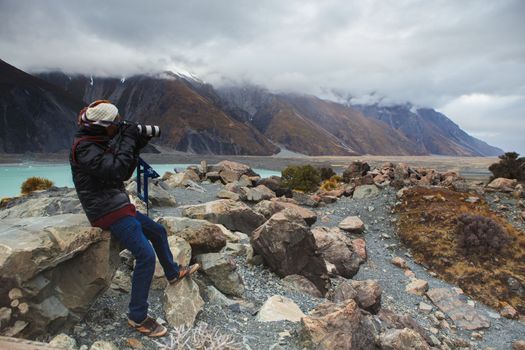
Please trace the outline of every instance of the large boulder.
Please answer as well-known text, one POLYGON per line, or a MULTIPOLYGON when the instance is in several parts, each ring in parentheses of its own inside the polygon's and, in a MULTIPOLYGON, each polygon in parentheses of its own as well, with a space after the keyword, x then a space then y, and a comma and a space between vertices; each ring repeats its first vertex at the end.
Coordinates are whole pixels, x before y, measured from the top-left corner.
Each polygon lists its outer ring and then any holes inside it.
POLYGON ((359 281, 349 280, 340 284, 328 295, 328 299, 337 303, 350 299, 354 299, 360 308, 361 308, 375 314, 380 311, 382 290, 378 282, 374 280, 369 280, 359 281))
POLYGON ((352 179, 361 177, 366 175, 369 170, 370 170, 370 166, 365 162, 357 161, 353 161, 343 172, 343 178, 345 182, 349 183, 352 179))
POLYGON ((252 202, 259 202, 263 200, 268 200, 276 197, 275 193, 264 185, 259 185, 255 188, 247 187, 241 187, 240 192, 240 198, 247 201, 252 202))
POLYGON ((178 327, 183 325, 192 327, 198 314, 204 305, 204 301, 200 295, 198 286, 190 276, 173 285, 168 285, 164 292, 164 311, 166 315, 166 319, 171 327, 178 327))
POLYGON ((219 253, 210 253, 206 254, 202 254, 195 257, 196 261, 201 265, 201 272, 207 276, 218 290, 226 294, 241 297, 243 296, 245 290, 243 281, 237 270, 237 266, 235 261, 232 257, 219 253))
POLYGON ((194 170, 188 169, 183 172, 179 173, 166 172, 161 179, 171 188, 183 188, 193 186, 194 183, 198 183, 200 180, 199 176, 194 170))
POLYGON ((222 225, 210 223, 209 221, 204 220, 192 219, 184 217, 175 217, 168 216, 158 218, 157 222, 165 227, 168 234, 168 236, 174 235, 182 238, 190 244, 193 256, 200 254, 220 251, 225 246, 227 241, 233 239, 233 234, 222 225))
POLYGON ((274 295, 265 301, 257 315, 256 320, 262 322, 269 322, 282 321, 284 320, 292 322, 299 322, 301 318, 305 316, 298 306, 291 299, 278 295, 274 295))
POLYGON ((301 275, 287 275, 282 280, 282 285, 286 288, 293 291, 304 294, 308 294, 315 297, 320 298, 323 296, 317 287, 309 280, 305 277, 301 275))
POLYGON ((353 198, 356 199, 361 199, 375 196, 379 194, 379 188, 375 185, 362 185, 356 187, 353 193, 353 198))
POLYGON ((497 178, 493 180, 487 185, 487 189, 490 190, 502 192, 512 192, 516 186, 517 184, 517 179, 497 178))
POLYGON ((307 316, 302 319, 302 337, 307 347, 323 350, 342 349, 351 349, 370 350, 377 349, 375 345, 373 328, 369 319, 365 317, 355 301, 350 299, 342 303, 338 303, 326 302, 319 305, 307 316))
POLYGON ((324 260, 328 261, 336 267, 337 274, 346 278, 352 278, 359 270, 360 265, 365 262, 358 253, 354 251, 354 246, 351 239, 344 235, 339 228, 315 227, 312 231, 319 251, 324 260))
POLYGON ((325 262, 318 253, 314 237, 302 217, 294 211, 290 209, 286 209, 275 214, 265 223, 252 233, 251 243, 255 252, 261 256, 266 264, 281 277, 297 274, 304 276, 314 283, 319 290, 324 294, 329 284, 325 262))
POLYGON ((58 215, 71 213, 72 214, 83 213, 82 207, 75 191, 67 188, 59 188, 53 187, 48 190, 32 192, 31 194, 10 199, 3 210, 0 210, 0 219, 14 218, 37 217, 58 215))
POLYGON ((271 176, 269 177, 260 179, 257 183, 257 185, 264 185, 270 189, 275 193, 277 197, 285 196, 286 197, 292 197, 292 191, 288 188, 283 187, 281 177, 277 176, 271 176))
POLYGON ((317 221, 317 216, 315 212, 311 210, 302 207, 296 204, 286 201, 282 201, 278 199, 276 199, 269 201, 267 200, 259 202, 253 209, 257 212, 263 215, 267 220, 273 215, 278 212, 288 208, 293 210, 301 216, 309 226, 313 225, 317 221))
POLYGON ((223 183, 228 183, 236 181, 240 179, 242 175, 246 175, 250 177, 259 176, 248 165, 226 160, 225 160, 213 165, 209 166, 208 169, 211 172, 217 172, 220 178, 223 183))
POLYGON ((240 231, 244 233, 250 233, 265 222, 264 216, 254 211, 244 203, 231 200, 217 200, 197 205, 186 206, 182 211, 182 215, 188 218, 206 220, 215 223, 224 225, 227 228, 234 231, 240 231))
POLYGON ((21 219, 5 219, 0 222, 0 235, 1 239, 0 252, 0 307, 11 308, 9 322, 1 322, 2 327, 0 333, 31 338, 44 334, 54 334, 82 318, 96 298, 109 287, 120 260, 119 255, 120 248, 116 241, 110 239, 110 233, 90 226, 84 214, 66 214, 57 216, 21 219))
POLYGON ((430 350, 429 346, 423 337, 415 331, 409 328, 404 328, 402 329, 390 329, 380 335, 379 341, 380 343, 381 349, 388 350, 410 350, 415 349, 426 350, 430 350))

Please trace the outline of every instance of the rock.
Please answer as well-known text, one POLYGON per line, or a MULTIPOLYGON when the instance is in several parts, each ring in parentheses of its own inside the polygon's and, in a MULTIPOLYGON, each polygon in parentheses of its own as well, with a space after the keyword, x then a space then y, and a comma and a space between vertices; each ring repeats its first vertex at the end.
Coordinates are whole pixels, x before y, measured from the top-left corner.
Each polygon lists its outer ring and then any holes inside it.
POLYGON ((248 252, 249 249, 252 249, 251 245, 242 243, 236 243, 228 242, 225 247, 221 249, 220 253, 231 256, 246 256, 248 252))
POLYGON ((240 195, 234 192, 226 190, 227 189, 221 189, 217 194, 217 198, 224 199, 229 199, 231 200, 238 201, 241 199, 240 195))
POLYGON ((353 249, 353 245, 351 239, 345 236, 339 228, 334 228, 330 229, 325 227, 315 227, 312 231, 318 251, 324 259, 332 264, 336 267, 337 274, 346 278, 352 278, 359 270, 360 265, 364 263, 364 261, 353 249))
POLYGON ((525 340, 516 340, 512 345, 512 350, 525 350, 525 340))
POLYGON ((288 197, 292 197, 292 192, 290 189, 282 187, 281 177, 277 176, 271 176, 268 178, 264 178, 257 181, 257 185, 264 185, 274 192, 278 198, 283 196, 288 197))
POLYGON ((275 295, 271 297, 263 304, 256 317, 256 320, 260 322, 267 322, 282 321, 284 320, 292 322, 299 322, 301 318, 305 316, 298 306, 290 299, 279 295, 275 295))
POLYGON ((379 189, 377 186, 373 185, 363 185, 361 186, 357 186, 354 191, 353 194, 353 198, 356 199, 360 199, 367 198, 375 196, 379 194, 379 189))
POLYGON ((28 325, 28 323, 24 321, 20 320, 17 320, 11 327, 2 332, 3 335, 7 337, 20 337, 21 334, 28 325))
POLYGON ((515 179, 500 178, 496 178, 487 185, 487 189, 496 190, 496 191, 505 192, 512 192, 517 184, 517 180, 515 179))
POLYGON ((320 199, 322 203, 328 204, 335 203, 337 201, 338 197, 334 196, 329 196, 331 195, 322 194, 324 195, 320 195, 320 199))
POLYGON ((188 242, 191 247, 191 251, 194 256, 200 254, 220 251, 226 244, 232 234, 224 226, 211 223, 205 220, 192 219, 183 217, 165 216, 157 219, 156 221, 165 227, 169 236, 173 235, 181 238, 188 242))
POLYGON ((202 254, 195 257, 196 261, 202 265, 201 270, 213 283, 218 290, 226 294, 242 297, 245 289, 244 284, 241 277, 236 270, 237 266, 234 259, 223 254, 217 253, 211 253, 207 254, 202 254))
POLYGON ((343 178, 345 182, 350 182, 351 179, 360 177, 366 175, 366 173, 370 170, 370 166, 365 162, 357 161, 353 161, 343 172, 343 178))
POLYGON ((339 223, 338 227, 342 229, 343 230, 353 233, 358 233, 362 232, 364 228, 364 224, 360 218, 356 216, 348 216, 343 220, 339 223))
POLYGON ((515 319, 518 317, 518 313, 516 309, 510 305, 505 305, 500 311, 501 316, 502 316, 509 319, 515 319))
POLYGON ((258 176, 249 166, 239 163, 231 161, 225 160, 211 166, 212 171, 218 171, 220 177, 223 183, 227 183, 232 182, 239 180, 242 175, 253 176, 258 176))
POLYGON ((190 278, 186 278, 173 285, 168 285, 164 292, 164 310, 167 321, 171 327, 178 327, 182 325, 192 327, 198 314, 202 309, 204 302, 200 295, 198 285, 190 278))
POLYGON ((246 233, 250 233, 265 222, 264 216, 254 211, 244 203, 230 200, 217 200, 197 205, 187 206, 182 210, 182 215, 194 219, 200 219, 223 225, 230 230, 239 231, 246 233))
POLYGON ((298 204, 310 207, 319 207, 320 197, 316 196, 313 196, 299 191, 293 190, 292 193, 293 198, 296 202, 298 204))
POLYGON ((377 317, 381 325, 380 331, 384 332, 389 329, 402 329, 407 328, 413 330, 419 334, 427 343, 431 343, 430 337, 427 333, 412 317, 407 314, 403 315, 399 315, 386 308, 382 308, 377 315, 377 317))
POLYGON ((327 298, 335 303, 344 302, 345 300, 352 299, 357 303, 359 307, 374 314, 376 314, 381 309, 381 301, 382 289, 377 281, 373 280, 355 281, 351 279, 340 284, 329 294, 327 298))
POLYGON ((11 320, 12 309, 7 307, 3 307, 1 308, 0 309, 0 331, 9 325, 11 320))
POLYGON ((90 350, 119 350, 117 346, 114 343, 105 341, 95 341, 90 348, 90 350))
POLYGON ((241 187, 240 192, 240 198, 245 198, 246 201, 253 202, 259 202, 263 200, 268 200, 276 197, 275 193, 264 185, 259 185, 255 188, 245 187, 241 187))
MULTIPOLYGON (((162 180, 150 180, 148 183, 148 198, 152 205, 159 207, 172 207, 176 206, 176 202, 175 197, 170 194, 163 186, 162 180)), ((137 195, 137 184, 135 181, 131 181, 126 187, 126 191, 130 194, 137 195)))
MULTIPOLYGON (((174 261, 181 266, 185 266, 189 265, 192 256, 192 252, 191 247, 187 241, 182 238, 178 236, 168 236, 168 243, 173 256, 174 261)), ((164 273, 164 271, 157 257, 156 260, 155 270, 151 287, 153 289, 164 289, 168 283, 164 273)))
POLYGON ((228 298, 213 286, 207 286, 206 289, 206 293, 208 300, 209 303, 214 304, 220 306, 229 306, 235 304, 236 304, 236 302, 228 298))
POLYGON ((121 270, 117 270, 110 286, 111 289, 122 291, 128 293, 131 291, 131 277, 129 273, 125 273, 121 270))
POLYGON ((380 335, 379 341, 382 349, 389 350, 410 350, 415 349, 426 350, 426 349, 430 350, 430 348, 426 342, 418 333, 413 330, 408 328, 402 329, 394 329, 388 330, 380 335))
POLYGON ((167 172, 162 176, 162 179, 166 185, 167 185, 171 188, 182 188, 189 187, 196 183, 200 182, 200 177, 195 171, 186 169, 184 172, 179 173, 175 173, 167 172))
POLYGON ((305 277, 300 275, 289 275, 282 278, 282 283, 285 288, 298 292, 308 294, 315 297, 320 298, 322 297, 322 293, 317 288, 314 284, 305 277))
POLYGON ((110 232, 91 227, 84 214, 65 214, 55 216, 35 218, 15 219, 4 219, 0 221, 0 232, 2 232, 2 244, 0 248, 0 299, 7 300, 10 291, 12 297, 19 297, 24 302, 19 304, 21 312, 12 315, 7 327, 11 327, 10 333, 19 331, 23 337, 36 337, 43 334, 57 333, 64 327, 72 324, 83 317, 96 298, 108 288, 119 263, 119 247, 116 241, 111 240, 110 232), (25 325, 21 328, 22 322, 15 328, 16 321, 22 321, 25 325))
POLYGON ((394 257, 391 261, 391 262, 393 265, 403 269, 408 269, 408 266, 406 262, 403 258, 399 257, 394 257))
POLYGON ((428 314, 429 313, 431 312, 433 308, 432 305, 426 304, 428 303, 420 302, 418 307, 419 311, 423 312, 428 314))
POLYGON ((286 209, 273 215, 269 220, 254 231, 251 239, 251 243, 255 252, 261 256, 266 264, 281 277, 297 274, 302 275, 315 284, 318 289, 324 294, 327 289, 328 278, 326 267, 323 260, 320 255, 316 252, 317 248, 314 237, 301 216, 291 209, 286 209))
POLYGON ((0 219, 38 217, 60 215, 69 213, 74 214, 83 213, 83 209, 77 196, 75 190, 66 189, 62 189, 54 187, 48 190, 34 192, 28 195, 15 198, 10 201, 4 210, 0 210, 0 219))
POLYGON ((466 303, 461 295, 450 289, 444 288, 435 288, 428 291, 427 295, 432 302, 442 311, 448 315, 456 324, 457 326, 467 330, 476 330, 490 327, 490 322, 485 316, 480 314, 471 306, 466 303))
POLYGON ((351 240, 352 248, 353 246, 353 251, 365 262, 367 258, 366 245, 365 241, 363 239, 359 238, 360 239, 355 239, 351 240))
POLYGON ((326 302, 319 305, 307 316, 301 319, 302 327, 301 333, 302 338, 308 347, 322 350, 343 349, 353 349, 370 350, 375 349, 373 329, 371 325, 364 316, 354 300, 350 299, 343 303, 335 304, 331 302, 326 302))
POLYGON ((315 212, 311 210, 302 207, 296 204, 278 199, 274 199, 270 201, 263 201, 257 204, 254 208, 254 210, 264 215, 267 220, 274 214, 286 208, 292 209, 300 215, 310 227, 312 225, 317 221, 317 216, 315 212))
POLYGON ((72 350, 76 350, 77 348, 77 344, 75 339, 63 333, 61 333, 54 337, 49 343, 50 346, 63 349, 72 350))
POLYGON ((422 296, 428 289, 428 282, 424 280, 420 279, 414 279, 405 287, 405 291, 409 293, 422 296))
POLYGON ((204 179, 211 181, 211 182, 215 182, 221 180, 221 178, 218 171, 209 171, 208 173, 207 171, 206 178, 204 179))

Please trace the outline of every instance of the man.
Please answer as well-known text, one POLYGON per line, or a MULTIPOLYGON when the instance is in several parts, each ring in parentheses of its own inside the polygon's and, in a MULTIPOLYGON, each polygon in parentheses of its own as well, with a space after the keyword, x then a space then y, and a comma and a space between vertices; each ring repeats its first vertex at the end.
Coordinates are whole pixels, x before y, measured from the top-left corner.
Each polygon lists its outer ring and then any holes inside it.
POLYGON ((131 299, 129 304, 128 325, 141 333, 153 337, 166 335, 167 329, 147 314, 148 308, 147 300, 156 262, 155 252, 170 284, 176 283, 186 276, 198 270, 199 265, 179 266, 174 260, 167 241, 167 235, 164 227, 137 211, 125 191, 124 182, 130 178, 138 163, 139 152, 150 140, 139 133, 138 128, 133 125, 118 125, 119 116, 117 107, 106 100, 97 100, 81 111, 78 118, 79 129, 75 137, 70 156, 70 163, 75 187, 82 206, 92 226, 108 229, 135 257, 136 263, 132 279, 131 299))

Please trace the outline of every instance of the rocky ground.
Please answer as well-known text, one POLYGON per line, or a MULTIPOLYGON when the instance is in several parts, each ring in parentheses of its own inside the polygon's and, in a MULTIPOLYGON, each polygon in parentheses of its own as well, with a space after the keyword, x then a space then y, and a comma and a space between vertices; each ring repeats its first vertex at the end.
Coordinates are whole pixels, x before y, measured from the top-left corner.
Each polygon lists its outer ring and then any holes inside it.
MULTIPOLYGON (((440 320, 444 315, 433 305, 432 310, 422 311, 419 303, 432 304, 427 297, 408 293, 404 290, 410 280, 401 269, 391 263, 392 257, 402 257, 418 279, 426 280, 431 288, 451 288, 455 287, 434 277, 428 270, 412 261, 410 252, 403 247, 396 235, 395 228, 396 216, 391 212, 396 200, 396 192, 388 186, 377 195, 360 199, 344 197, 334 203, 315 209, 318 219, 314 226, 336 227, 346 216, 357 215, 364 221, 366 228, 360 236, 366 240, 368 259, 353 279, 359 280, 372 279, 377 280, 383 289, 382 304, 398 313, 408 313, 440 343, 449 344, 451 348, 458 348, 457 344, 476 349, 510 349, 514 341, 525 338, 525 324, 501 317, 496 310, 492 310, 468 298, 468 304, 474 305, 475 310, 489 318, 491 325, 488 329, 472 332, 455 327, 450 319, 445 323, 440 320)), ((197 318, 197 322, 204 322, 219 333, 231 335, 240 348, 249 349, 303 349, 298 335, 300 324, 286 321, 264 323, 255 321, 257 310, 271 295, 282 295, 291 299, 306 313, 322 301, 307 294, 293 292, 284 287, 280 278, 263 266, 247 265, 245 257, 237 257, 238 270, 244 281, 246 291, 244 300, 228 306, 208 302, 197 318)), ((98 340, 112 341, 121 349, 141 348, 152 349, 159 346, 150 339, 140 336, 126 326, 126 311, 129 293, 110 289, 94 305, 84 321, 77 325, 70 334, 76 339, 79 345, 89 345, 98 340)), ((165 216, 180 215, 180 206, 207 202, 216 199, 216 194, 223 186, 215 184, 203 184, 206 192, 202 193, 183 189, 176 189, 172 191, 178 202, 177 208, 152 208, 151 216, 165 216)), ((161 291, 156 290, 150 294, 151 313, 163 319, 161 291)), ((517 210, 506 210, 510 218, 517 218, 517 210)), ((502 203, 513 204, 511 200, 502 199, 502 203)), ((523 221, 514 222, 523 229, 523 221)), ((492 204, 494 195, 490 194, 488 199, 492 204)), ((128 269, 123 263, 120 269, 128 269)))
MULTIPOLYGON (((202 311, 196 315, 194 328, 169 327, 171 336, 156 340, 144 337, 126 326, 132 262, 123 254, 112 284, 95 302, 82 320, 65 331, 84 350, 115 349, 91 344, 102 341, 112 342, 118 349, 178 349, 177 342, 209 339, 222 344, 214 348, 240 349, 305 349, 305 332, 311 337, 324 337, 322 329, 328 329, 328 336, 321 340, 323 350, 341 346, 341 339, 357 341, 355 348, 364 349, 469 349, 519 349, 525 339, 525 325, 523 315, 514 314, 504 319, 502 310, 491 309, 467 296, 457 287, 441 280, 427 267, 415 263, 411 253, 401 242, 396 233, 399 217, 393 209, 402 196, 390 184, 404 186, 446 186, 450 188, 467 188, 467 184, 453 172, 440 173, 430 169, 413 169, 405 165, 386 164, 373 170, 361 162, 352 163, 342 176, 353 180, 327 192, 323 191, 311 196, 295 192, 294 199, 303 209, 282 198, 260 206, 253 203, 275 196, 263 183, 278 193, 282 191, 279 179, 257 180, 251 170, 241 164, 228 162, 218 165, 196 167, 183 173, 167 175, 150 184, 151 218, 159 218, 175 240, 176 258, 189 260, 191 243, 195 259, 207 262, 214 255, 231 261, 222 265, 214 261, 214 268, 221 266, 220 275, 205 267, 191 279, 164 290, 165 278, 156 279, 150 295, 150 313, 162 323, 180 322, 164 308, 170 296, 192 296, 180 299, 190 307, 205 302, 202 311), (291 321, 260 322, 267 300, 274 296, 288 299, 297 306, 288 304, 291 321), (299 274, 307 277, 317 286, 309 287, 310 294, 295 291, 250 252, 252 248, 284 275, 299 274), (343 303, 320 307, 327 299, 312 296, 324 288, 328 268, 332 286, 326 297, 331 300, 348 285, 358 295, 340 297, 343 303), (221 245, 238 241, 239 252, 197 255, 199 244, 205 244, 204 253, 215 252, 214 244, 222 239, 221 245), (367 286, 362 296, 358 281, 375 280, 382 290, 382 307, 378 314, 378 290, 367 286), (231 199, 204 206, 197 205, 216 200, 218 196, 231 199), (231 232, 220 225, 187 218, 208 220, 226 226, 231 232), (180 225, 190 222, 189 235, 180 225), (212 284, 229 296, 213 292, 212 284), (362 248, 362 239, 366 242, 366 261, 362 248), (201 178, 222 181, 200 183, 201 178), (308 316, 299 322, 302 312, 308 316), (317 221, 311 226, 314 213, 317 221), (186 287, 194 289, 183 294, 186 287), (317 316, 310 314, 316 308, 317 316)), ((52 300, 78 294, 78 290, 66 291, 70 286, 61 283, 60 273, 67 270, 68 263, 61 264, 54 274, 31 272, 25 282, 17 282, 22 290, 8 286, 1 288, 0 328, 3 334, 16 334, 25 330, 26 334, 39 334, 37 340, 50 341, 50 336, 31 325, 29 315, 40 320, 40 315, 32 313, 44 304, 39 296, 52 300), (58 290, 45 286, 37 291, 33 285, 42 275, 58 285, 58 290), (21 308, 20 302, 29 303, 29 307, 21 308), (49 296, 54 289, 60 293, 49 296)), ((74 191, 66 189, 52 189, 8 201, 0 212, 7 229, 16 232, 21 222, 49 222, 85 219, 74 191), (65 218, 61 214, 73 215, 65 218)), ((477 189, 494 211, 505 217, 518 229, 525 232, 522 190, 509 180, 504 184, 516 187, 508 193, 484 191, 478 184, 477 189)), ((79 241, 68 231, 42 234, 50 246, 65 247, 59 259, 70 258, 76 245, 98 236, 102 232, 86 227, 79 241)), ((179 305, 174 308, 185 321, 193 322, 195 316, 179 305)), ((48 329, 53 328, 54 309, 46 306, 48 329)), ((113 248, 113 269, 118 265, 118 246, 113 248)), ((83 259, 89 259, 88 253, 75 260, 81 274, 83 259)), ((14 268, 0 263, 2 277, 14 268)), ((76 317, 76 309, 60 311, 68 317, 76 317)), ((96 257, 107 259, 107 252, 98 248, 96 257)), ((109 239, 103 239, 93 246, 109 246, 109 239)), ((131 182, 126 189, 133 195, 135 183, 131 182)), ((115 270, 108 270, 105 277, 109 280, 115 270)), ((22 253, 12 259, 25 259, 27 254, 22 253)), ((92 262, 101 268, 109 263, 92 262)), ((16 248, 16 236, 10 244, 16 248)))

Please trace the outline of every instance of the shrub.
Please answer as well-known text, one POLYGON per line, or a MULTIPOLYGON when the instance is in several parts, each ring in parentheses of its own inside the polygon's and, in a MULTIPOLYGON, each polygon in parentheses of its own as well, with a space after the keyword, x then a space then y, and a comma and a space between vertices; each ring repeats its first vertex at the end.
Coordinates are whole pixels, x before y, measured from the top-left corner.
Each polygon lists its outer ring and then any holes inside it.
POLYGON ((515 152, 508 152, 503 155, 499 155, 499 162, 491 164, 489 168, 493 175, 491 179, 502 177, 512 179, 516 179, 519 181, 525 180, 525 157, 519 157, 519 154, 515 152))
POLYGON ((282 185, 286 188, 304 191, 307 192, 312 192, 316 190, 319 185, 320 181, 320 175, 318 170, 309 164, 304 166, 289 166, 282 171, 282 185))
POLYGON ((48 189, 53 186, 53 182, 47 179, 38 177, 30 177, 23 182, 21 186, 21 193, 25 195, 38 190, 44 190, 48 189))
POLYGON ((330 178, 322 183, 320 187, 323 191, 329 191, 333 190, 337 188, 340 182, 342 182, 342 178, 340 176, 336 175, 335 175, 330 178))
POLYGON ((487 217, 476 215, 464 214, 458 217, 457 222, 456 232, 458 239, 458 245, 461 250, 468 254, 478 254, 497 253, 501 251, 510 243, 510 239, 503 227, 502 227, 495 221, 487 217))
POLYGON ((321 180, 323 181, 328 180, 333 177, 332 176, 336 175, 336 174, 332 168, 328 167, 322 167, 319 169, 321 180))

